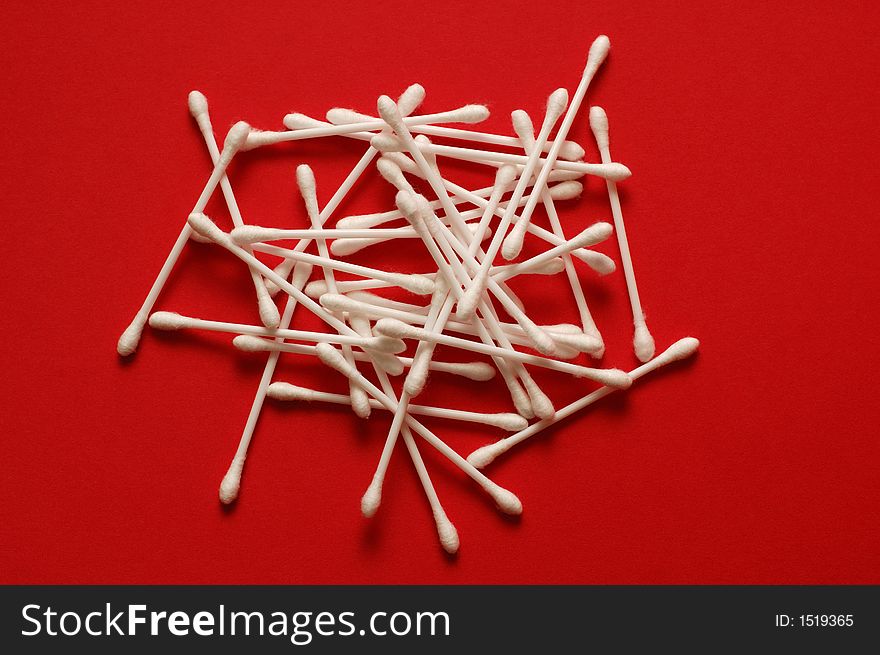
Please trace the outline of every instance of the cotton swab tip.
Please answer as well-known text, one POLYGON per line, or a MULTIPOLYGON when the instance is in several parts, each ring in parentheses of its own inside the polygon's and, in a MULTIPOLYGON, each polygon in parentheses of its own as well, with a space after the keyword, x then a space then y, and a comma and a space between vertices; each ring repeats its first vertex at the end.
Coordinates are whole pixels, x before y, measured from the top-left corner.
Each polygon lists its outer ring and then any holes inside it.
POLYGON ((149 323, 152 328, 167 331, 179 330, 185 327, 188 323, 186 319, 178 313, 162 311, 152 313, 149 319, 149 323))
POLYGON ((282 122, 285 127, 291 130, 323 127, 324 123, 309 116, 299 113, 288 113, 283 117, 282 122))
POLYGON ((449 112, 449 116, 445 121, 452 122, 456 122, 469 124, 473 124, 481 122, 487 119, 491 113, 487 106, 476 104, 466 105, 455 111, 449 112))
POLYGON ((208 101, 205 95, 197 90, 192 90, 188 96, 188 105, 191 115, 198 120, 202 116, 208 113, 208 101))
POLYGON ((251 131, 250 125, 243 121, 239 121, 232 126, 227 134, 224 143, 224 150, 234 152, 243 148, 251 131))
POLYGON ((548 188, 552 200, 565 200, 574 199, 579 198, 583 190, 583 184, 577 181, 565 181, 548 188))
POLYGON ((220 229, 205 213, 196 212, 190 214, 187 219, 189 226, 197 233, 216 243, 223 245, 229 244, 231 240, 228 234, 220 229))
POLYGON ((422 85, 418 83, 414 83, 405 89, 398 99, 398 107, 402 115, 409 115, 422 103, 426 95, 426 91, 422 85))
POLYGON ((377 321, 374 326, 375 332, 387 336, 400 339, 404 339, 411 338, 418 339, 422 336, 423 330, 406 324, 399 320, 391 318, 382 318, 377 321))
POLYGON ((314 174, 311 168, 306 164, 300 164, 296 170, 296 180, 303 196, 316 194, 316 182, 314 174))
POLYGON ((632 174, 629 168, 623 164, 616 162, 613 162, 603 165, 603 172, 602 176, 607 180, 614 182, 618 182, 629 178, 632 174))
POLYGON ((561 146, 559 150, 559 158, 572 162, 582 160, 586 153, 583 147, 578 143, 571 141, 566 141, 561 146))
POLYGON ((511 515, 520 515, 523 509, 521 502, 515 494, 496 485, 489 491, 495 501, 499 509, 505 513, 511 515))
POLYGON ((655 362, 659 361, 664 364, 685 359, 696 353, 699 347, 700 343, 698 339, 691 337, 686 337, 674 343, 654 360, 655 362))
POLYGON ((396 104, 391 98, 386 95, 381 95, 377 101, 377 110, 382 119, 396 132, 400 133, 406 131, 403 119, 396 104))
POLYGON ((655 342, 647 327, 643 322, 635 326, 633 342, 635 354, 642 363, 649 361, 654 356, 655 350, 655 342))
POLYGON ((569 97, 568 92, 565 88, 558 88, 549 97, 547 103, 547 116, 556 119, 564 112, 568 104, 569 97))
POLYGON ((413 293, 419 295, 429 295, 433 293, 435 286, 434 281, 430 278, 417 274, 389 274, 388 278, 392 283, 413 293))
POLYGON ((119 338, 117 344, 117 353, 124 357, 133 354, 136 350, 144 328, 144 322, 140 320, 135 319, 123 332, 119 338))
POLYGON ((593 74, 604 61, 610 50, 611 45, 610 40, 606 35, 599 35, 590 46, 585 72, 593 74))
POLYGON ((362 515, 366 518, 370 518, 375 515, 381 503, 381 495, 382 487, 381 483, 373 480, 362 497, 361 502, 361 509, 362 515))
POLYGON ((594 378, 599 382, 607 386, 617 389, 628 389, 632 384, 633 380, 626 372, 619 369, 599 369, 594 371, 594 378))
POLYGON ((481 469, 490 464, 494 459, 505 451, 503 444, 505 442, 502 441, 486 445, 475 450, 467 457, 467 461, 476 468, 481 469))
POLYGON ((280 326, 280 315, 277 307, 268 292, 262 293, 258 296, 258 308, 261 321, 264 326, 270 329, 274 329, 280 326))
POLYGON ((257 225, 241 225, 236 227, 229 233, 233 242, 240 246, 259 242, 265 240, 268 236, 271 241, 268 229, 257 225))
POLYGON ((222 503, 227 505, 232 503, 237 499, 240 489, 244 460, 236 456, 233 460, 219 487, 219 498, 222 503))
MULTIPOLYGON (((455 365, 454 372, 473 381, 487 381, 493 379, 496 373, 496 369, 492 366, 483 362, 471 362, 469 363, 462 363, 455 365)), ((452 368, 449 372, 453 372, 452 368)))
POLYGON ((599 106, 591 106, 589 114, 589 120, 591 128, 600 150, 603 150, 609 147, 609 125, 607 115, 603 108, 599 106))
POLYGON ((456 554, 459 549, 460 543, 458 534, 456 529, 449 519, 444 515, 435 518, 438 535, 441 545, 445 551, 451 555, 456 554))
POLYGON ((496 173, 495 184, 496 187, 506 187, 512 184, 517 177, 519 172, 516 166, 511 164, 507 164, 500 167, 496 173))
POLYGON ((276 400, 293 401, 311 401, 315 398, 313 390, 283 382, 273 382, 267 388, 266 395, 271 398, 276 400))
POLYGON ((613 232, 613 226, 606 222, 600 222, 592 225, 571 239, 571 245, 575 248, 581 248, 597 244, 602 242, 609 238, 613 232))

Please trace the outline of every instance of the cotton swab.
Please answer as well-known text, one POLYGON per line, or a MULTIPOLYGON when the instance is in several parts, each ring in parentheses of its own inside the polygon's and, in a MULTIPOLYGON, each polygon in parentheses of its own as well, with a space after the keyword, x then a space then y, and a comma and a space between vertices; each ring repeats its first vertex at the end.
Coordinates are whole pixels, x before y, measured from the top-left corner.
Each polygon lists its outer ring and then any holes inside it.
MULTIPOLYGON (((124 330, 117 343, 117 353, 122 356, 131 355, 136 350, 142 333, 153 307, 186 243, 194 232, 188 222, 183 227, 146 297, 141 307, 128 327, 124 330)), ((227 167, 237 152, 242 148, 250 131, 249 124, 239 121, 231 127, 226 137, 223 150, 194 208, 193 212, 202 212, 211 195, 225 173, 227 167)))
POLYGON ((261 242, 268 242, 282 240, 296 240, 306 238, 326 240, 335 239, 372 239, 391 240, 399 238, 419 238, 413 229, 405 227, 382 229, 375 228, 357 229, 323 229, 319 230, 270 228, 253 225, 244 225, 233 229, 230 233, 234 241, 239 245, 244 245, 261 242))
MULTIPOLYGON (((188 101, 190 112, 196 121, 205 142, 214 165, 219 161, 220 155, 215 139, 208 109, 208 102, 206 97, 198 91, 193 91, 189 93, 188 101)), ((280 319, 279 313, 261 275, 251 270, 251 277, 256 290, 260 318, 264 325, 271 328, 278 327, 280 319)), ((244 222, 230 183, 224 172, 220 180, 220 187, 225 199, 234 226, 242 226, 244 222)))
MULTIPOLYGON (((626 284, 632 310, 634 325, 634 334, 633 341, 635 354, 642 363, 653 358, 655 348, 654 340, 647 327, 639 296, 617 188, 613 181, 608 181, 607 186, 626 284)), ((611 160, 608 118, 602 107, 595 106, 590 109, 590 124, 595 137, 602 160, 607 161, 611 160)))
POLYGON ((200 319, 166 311, 159 311, 152 314, 149 319, 149 323, 152 328, 164 331, 177 331, 183 329, 196 329, 254 336, 268 336, 300 341, 323 342, 352 345, 367 349, 373 349, 392 354, 402 353, 406 346, 399 340, 382 336, 365 338, 359 335, 335 334, 286 329, 271 329, 260 326, 200 319))
MULTIPOLYGON (((345 135, 355 132, 383 130, 388 126, 381 121, 376 120, 348 125, 330 125, 308 129, 292 130, 283 132, 255 131, 248 138, 245 150, 283 142, 330 136, 345 135)), ((488 108, 481 105, 467 105, 460 108, 445 112, 409 117, 405 119, 410 124, 415 125, 433 123, 476 123, 485 120, 489 114, 488 108)))
MULTIPOLYGON (((565 107, 567 100, 567 94, 564 89, 558 89, 549 96, 544 120, 532 153, 527 157, 525 167, 519 179, 486 253, 480 268, 474 276, 473 281, 467 289, 457 308, 457 314, 461 320, 469 320, 473 315, 480 298, 489 280, 488 269, 501 247, 508 229, 512 222, 516 208, 539 163, 539 155, 548 139, 549 134, 565 107)), ((542 186, 534 186, 531 197, 537 197, 541 190, 542 186)))
MULTIPOLYGON (((219 498, 222 503, 228 505, 237 499, 240 489, 243 470, 249 447, 263 404, 269 386, 279 358, 280 352, 276 351, 270 353, 262 375, 237 448, 232 460, 221 482, 219 489, 219 498)), ((292 284, 296 287, 302 289, 312 272, 311 264, 297 264, 293 274, 292 284)), ((293 297, 288 297, 281 320, 281 328, 286 328, 291 321, 297 302, 293 297)), ((283 342, 283 337, 276 337, 273 342, 278 343, 283 342)))
MULTIPOLYGON (((481 468, 485 467, 501 454, 505 452, 515 445, 540 432, 548 427, 581 410, 613 392, 614 388, 605 386, 576 401, 557 411, 554 417, 536 422, 520 432, 476 450, 469 455, 468 461, 476 467, 481 468)), ((691 337, 686 337, 676 342, 665 351, 653 359, 632 371, 628 374, 634 381, 651 372, 672 362, 688 358, 696 352, 699 346, 699 341, 691 337)))
MULTIPOLYGON (((568 281, 580 316, 584 332, 598 338, 601 344, 602 339, 588 306, 580 281, 574 267, 570 254, 566 253, 562 256, 568 281)), ((519 137, 527 154, 531 152, 534 147, 534 128, 530 117, 524 110, 515 110, 511 115, 514 131, 519 137)), ((553 232, 558 238, 566 239, 565 234, 558 216, 553 199, 545 188, 542 192, 542 201, 545 207, 553 232)), ((596 355, 600 358, 604 353, 604 342, 596 355)))
MULTIPOLYGON (((522 511, 522 504, 514 494, 491 481, 435 435, 412 417, 406 417, 406 422, 415 431, 482 487, 495 501, 499 509, 508 514, 519 515, 522 511)), ((355 369, 347 364, 339 351, 328 344, 319 344, 316 348, 322 362, 346 376, 353 378, 371 395, 378 400, 390 411, 394 411, 396 404, 385 394, 355 369)))
MULTIPOLYGON (((408 410, 413 414, 466 422, 480 423, 512 432, 520 431, 528 426, 527 420, 519 415, 511 413, 483 413, 413 404, 410 404, 408 410)), ((345 395, 322 392, 282 382, 275 382, 270 385, 267 393, 268 397, 279 400, 288 401, 322 402, 334 404, 348 405, 350 401, 349 397, 345 395)), ((371 398, 370 403, 374 409, 386 409, 378 400, 371 398)))
MULTIPOLYGON (((340 229, 375 227, 396 220, 400 220, 404 218, 398 209, 377 213, 342 217, 337 222, 336 227, 340 229)), ((576 187, 566 183, 574 182, 569 173, 562 171, 554 171, 549 178, 549 182, 560 182, 556 186, 550 187, 555 199, 568 199, 580 196, 582 189, 582 184, 578 183, 576 187)), ((491 194, 495 187, 493 186, 479 189, 469 192, 475 196, 485 199, 491 194)), ((404 157, 402 153, 388 153, 382 156, 390 159, 403 168, 400 161, 395 157, 404 157)), ((463 219, 467 213, 469 218, 478 218, 481 214, 481 210, 469 210, 469 212, 460 212, 463 219)), ((431 201, 431 208, 435 210, 443 208, 439 200, 431 201)), ((465 199, 453 196, 452 201, 456 204, 464 203, 465 199)), ((504 188, 504 193, 513 189, 511 188, 504 188)), ((524 204, 527 197, 520 200, 524 204)), ((408 158, 404 159, 411 162, 408 158)))
MULTIPOLYGON (((344 236, 340 238, 336 238, 330 245, 330 251, 333 255, 340 256, 349 256, 368 247, 389 241, 390 239, 386 237, 377 237, 371 234, 366 234, 367 238, 349 237, 344 236)), ((400 234, 394 238, 404 237, 405 238, 417 237, 414 231, 400 234)), ((472 234, 476 233, 476 225, 472 224, 466 224, 472 234)), ((361 232, 359 233, 378 231, 369 229, 367 230, 349 230, 344 232, 361 232)), ((483 238, 491 238, 491 231, 487 231, 483 238)), ((396 228, 395 229, 405 230, 408 228, 396 228)), ((343 232, 343 230, 338 230, 338 232, 343 232)))
MULTIPOLYGON (((604 61, 610 48, 610 42, 607 36, 600 35, 591 45, 585 67, 581 79, 557 132, 556 140, 547 155, 546 161, 542 166, 535 182, 535 189, 540 191, 546 184, 547 177, 554 166, 561 167, 564 162, 556 162, 562 141, 566 138, 589 85, 598 69, 604 61)), ((520 214, 520 220, 511 231, 502 249, 502 255, 509 260, 513 259, 520 253, 526 228, 539 196, 535 193, 520 214)), ((613 176, 605 176, 606 180, 619 181, 630 175, 627 168, 627 175, 623 177, 613 176)), ((538 148, 538 143, 533 147, 538 148)), ((600 164, 606 166, 611 164, 600 164)))
POLYGON ((395 319, 384 318, 376 322, 375 329, 380 334, 402 339, 413 339, 429 341, 487 355, 539 366, 595 381, 617 388, 628 388, 632 382, 625 372, 618 369, 595 369, 550 359, 517 351, 512 351, 443 334, 432 333, 420 328, 408 325, 395 319))
POLYGON ((253 250, 297 261, 303 261, 318 266, 322 266, 359 276, 387 282, 394 286, 398 286, 418 295, 427 295, 433 292, 434 284, 432 279, 421 275, 407 274, 389 272, 338 260, 304 253, 265 244, 258 243, 253 245, 253 250))
MULTIPOLYGON (((517 148, 521 147, 521 143, 516 137, 512 137, 468 130, 430 125, 412 126, 412 132, 434 136, 517 148)), ((376 120, 375 118, 346 109, 340 108, 332 108, 326 112, 326 118, 330 123, 339 125, 376 120)), ((560 149, 560 157, 565 160, 574 161, 582 159, 585 154, 583 147, 572 141, 566 141, 560 149)), ((306 122, 299 122, 294 118, 301 115, 289 114, 285 119, 285 126, 291 129, 309 126, 306 122)), ((551 144, 547 144, 544 150, 548 150, 551 144)))

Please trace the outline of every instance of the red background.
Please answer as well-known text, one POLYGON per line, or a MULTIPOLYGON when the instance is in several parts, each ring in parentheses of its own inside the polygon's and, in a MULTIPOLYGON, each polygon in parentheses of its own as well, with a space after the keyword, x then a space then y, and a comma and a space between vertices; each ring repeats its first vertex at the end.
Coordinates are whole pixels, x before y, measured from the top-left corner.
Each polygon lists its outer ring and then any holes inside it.
MULTIPOLYGON (((877 359, 877 17, 864 2, 810 3, 791 11, 764 2, 647 4, 643 3, 435 3, 429 12, 412 3, 280 3, 249 8, 212 2, 145 6, 6 3, 1 24, 6 133, 1 159, 6 238, 3 256, 3 428, 0 581, 21 583, 877 583, 880 550, 876 370, 877 359), (472 482, 426 446, 422 448, 439 493, 463 540, 458 559, 443 556, 419 484, 401 447, 392 459, 381 510, 371 522, 360 518, 358 502, 377 461, 389 420, 378 412, 365 424, 340 407, 267 405, 255 436, 237 507, 223 511, 216 490, 234 451, 264 360, 236 352, 224 334, 146 332, 136 357, 125 363, 114 354, 115 341, 139 305, 210 171, 209 157, 186 108, 186 92, 195 87, 207 94, 219 139, 235 119, 276 130, 288 110, 320 117, 332 105, 371 111, 379 94, 396 95, 416 80, 427 88, 426 112, 482 101, 494 111, 485 129, 510 134, 509 111, 524 107, 539 123, 545 98, 558 85, 575 90, 590 41, 601 32, 611 37, 612 52, 586 99, 609 112, 613 154, 634 171, 621 192, 641 294, 659 350, 686 334, 703 340, 700 356, 645 379, 503 457, 486 472, 523 498, 522 520, 503 519, 472 482)), ((322 205, 365 148, 361 143, 329 138, 237 157, 229 173, 246 219, 259 225, 308 225, 292 174, 297 163, 314 165, 322 205)), ((189 245, 157 307, 208 318, 256 322, 251 283, 241 263, 213 246, 189 245)), ((608 348, 605 364, 633 368, 628 310, 622 274, 600 278, 579 268, 608 348)), ((425 397, 447 406, 508 410, 499 389, 435 374, 425 397)), ((562 277, 516 282, 523 299, 545 323, 576 319, 562 277)), ((610 215, 603 185, 590 179, 583 199, 560 210, 570 232, 610 215)), ((394 193, 372 169, 337 215, 390 209, 394 193)), ((306 358, 287 357, 275 378, 343 392, 347 385, 306 358)), ((498 431, 434 420, 429 424, 463 454, 499 436, 498 431)), ((553 374, 535 374, 560 407, 592 387, 553 374)), ((426 271, 425 259, 378 248, 353 260, 426 271)), ((571 134, 597 158, 584 109, 571 134)), ((449 177, 482 186, 489 178, 449 164, 449 177)), ((228 226, 222 203, 213 201, 208 212, 228 226)), ((598 248, 618 260, 614 239, 598 248)), ((318 326, 298 312, 297 325, 318 326)))

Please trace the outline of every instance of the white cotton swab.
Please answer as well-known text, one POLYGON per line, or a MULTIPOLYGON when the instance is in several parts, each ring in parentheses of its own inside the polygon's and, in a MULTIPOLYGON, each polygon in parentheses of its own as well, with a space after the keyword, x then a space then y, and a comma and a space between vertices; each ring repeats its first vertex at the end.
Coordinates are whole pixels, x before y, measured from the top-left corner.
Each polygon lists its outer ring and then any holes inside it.
MULTIPOLYGON (((655 350, 654 340, 647 327, 638 292, 623 216, 616 184, 608 180, 607 185, 626 284, 632 310, 634 325, 634 336, 633 341, 635 354, 641 362, 646 362, 653 357, 655 350)), ((602 160, 607 161, 611 160, 608 118, 602 107, 595 106, 590 109, 590 124, 595 137, 602 160)))
MULTIPOLYGON (((598 330, 589 308, 579 279, 570 255, 567 253, 562 256, 568 281, 578 309, 584 332, 602 341, 602 337, 598 330)), ((534 128, 530 117, 524 110, 515 110, 511 115, 512 123, 515 133, 519 136, 526 154, 530 153, 534 147, 534 128)), ((544 205, 554 234, 558 237, 564 239, 566 238, 552 198, 545 188, 542 192, 542 201, 544 205)), ((604 343, 595 356, 600 357, 604 354, 604 343)))
MULTIPOLYGON (((515 445, 540 432, 548 427, 581 410, 613 392, 614 388, 606 386, 593 392, 557 411, 554 417, 536 422, 520 432, 476 450, 469 455, 468 461, 476 467, 481 468, 485 467, 501 454, 505 452, 515 445)), ((629 376, 635 380, 669 363, 688 358, 696 352, 699 346, 699 341, 691 337, 686 337, 676 342, 660 355, 630 372, 629 376)))
MULTIPOLYGON (((443 145, 429 143, 419 145, 421 153, 495 166, 506 164, 527 165, 527 157, 516 154, 443 145)), ((552 166, 561 171, 569 171, 617 181, 621 181, 631 176, 631 171, 623 163, 613 162, 609 164, 565 161, 552 161, 552 166)), ((387 135, 377 135, 371 138, 371 144, 383 153, 400 152, 409 148, 394 137, 387 135)), ((546 166, 550 160, 541 157, 538 164, 546 166)))
POLYGON ((253 245, 252 250, 298 261, 303 261, 318 266, 325 266, 332 269, 376 280, 380 280, 402 288, 418 295, 427 295, 433 292, 434 284, 433 279, 420 275, 396 273, 376 269, 330 258, 318 256, 265 244, 258 243, 253 245))
MULTIPOLYGON (((508 514, 517 515, 522 513, 522 504, 514 494, 491 481, 435 435, 412 417, 407 416, 405 420, 409 426, 482 487, 495 501, 499 509, 508 514)), ((326 365, 355 380, 371 395, 382 403, 388 410, 393 412, 397 405, 385 394, 355 369, 347 364, 339 351, 328 344, 318 344, 317 349, 319 358, 326 365)))
MULTIPOLYGON (((233 346, 245 352, 285 352, 304 355, 316 355, 315 346, 289 343, 279 343, 263 338, 247 335, 239 335, 233 339, 233 346)), ((495 368, 484 362, 441 362, 433 360, 430 363, 430 370, 438 372, 443 372, 479 382, 491 380, 495 374, 495 368)), ((371 361, 367 354, 355 351, 353 355, 355 360, 367 362, 371 361)), ((412 365, 414 359, 401 356, 396 357, 406 367, 412 365)))
POLYGON ((331 343, 352 345, 367 349, 373 349, 392 354, 402 353, 405 347, 401 340, 382 336, 365 338, 359 335, 337 334, 286 329, 271 329, 260 326, 200 319, 166 311, 153 312, 149 319, 149 324, 152 328, 164 331, 176 331, 184 329, 194 329, 255 336, 272 337, 317 343, 323 341, 331 343))
MULTIPOLYGON (((237 448, 229 467, 222 480, 219 489, 219 498, 222 504, 230 504, 237 499, 240 489, 243 470, 249 447, 263 404, 269 386, 276 367, 280 352, 276 351, 270 354, 262 375, 237 448)), ((311 274, 312 268, 310 264, 298 264, 293 273, 292 284, 301 290, 311 274)), ((281 320, 281 327, 286 328, 291 321, 297 302, 292 296, 288 298, 281 320)), ((276 337, 273 342, 281 344, 283 337, 276 337)))
POLYGON ((414 339, 433 342, 491 356, 538 366, 588 379, 617 388, 628 388, 632 381, 626 373, 618 369, 596 369, 550 359, 517 351, 513 351, 442 334, 431 333, 423 329, 408 325, 395 319, 385 318, 378 320, 374 328, 379 334, 402 339, 414 339))
MULTIPOLYGON (((434 136, 517 148, 521 147, 521 142, 515 137, 506 136, 469 130, 430 125, 412 126, 412 132, 434 136)), ((332 108, 326 112, 326 118, 330 123, 338 125, 370 121, 376 118, 347 109, 341 108, 332 108)), ((560 149, 560 157, 565 160, 574 161, 582 159, 585 154, 583 147, 572 141, 566 141, 560 149)), ((285 126, 291 129, 296 129, 300 126, 305 127, 310 126, 304 122, 300 123, 292 117, 289 123, 285 119, 285 126)), ((544 151, 548 150, 552 144, 547 144, 544 151)), ((288 115, 286 118, 300 115, 288 115)))
MULTIPOLYGON (((206 97, 198 91, 193 91, 189 93, 188 101, 190 112, 196 121, 205 142, 214 165, 219 161, 220 154, 215 139, 208 109, 208 102, 206 97)), ((264 325, 271 328, 278 327, 280 319, 279 313, 261 275, 251 270, 251 276, 256 291, 260 318, 264 325)), ((220 180, 220 187, 225 199, 234 226, 242 226, 244 222, 230 183, 224 172, 220 180)))
MULTIPOLYGON (((387 127, 382 121, 376 120, 360 123, 340 126, 332 125, 283 132, 255 131, 248 137, 245 150, 283 142, 322 137, 342 135, 347 135, 356 132, 364 132, 381 130, 387 127)), ((481 105, 467 105, 457 109, 434 114, 429 114, 406 118, 409 124, 420 125, 431 123, 476 123, 485 120, 489 114, 488 108, 481 105)))
MULTIPOLYGON (((488 269, 500 250, 508 229, 512 222, 516 208, 539 163, 539 155, 548 139, 549 134, 565 107, 567 100, 567 92, 563 89, 558 89, 550 95, 544 120, 533 151, 527 158, 525 166, 494 235, 480 267, 457 307, 457 314, 461 320, 470 320, 489 281, 488 269)), ((542 186, 533 186, 532 198, 539 197, 542 186)))
MULTIPOLYGON (((517 414, 511 413, 483 413, 413 404, 410 404, 408 410, 414 414, 457 421, 479 423, 498 428, 511 432, 516 432, 527 427, 528 423, 526 419, 517 414)), ((321 402, 344 405, 348 405, 350 401, 349 396, 318 391, 282 382, 274 382, 268 387, 267 396, 276 400, 289 401, 321 402)), ((372 398, 369 402, 374 409, 385 409, 384 405, 372 398)))
MULTIPOLYGON (((545 186, 547 177, 554 166, 560 167, 566 162, 557 162, 561 141, 566 138, 589 85, 598 69, 604 61, 610 48, 610 42, 607 36, 600 35, 591 45, 585 67, 581 79, 557 132, 556 140, 547 155, 546 161, 542 166, 535 182, 535 189, 540 190, 545 186)), ((508 260, 514 259, 521 250, 526 228, 539 196, 535 193, 520 214, 520 220, 514 227, 506 239, 501 254, 508 260)), ((604 176, 606 180, 620 181, 630 176, 628 168, 624 177, 609 175, 604 176)), ((601 166, 610 166, 610 164, 601 164, 601 166)), ((533 146, 537 149, 538 145, 533 146)))
MULTIPOLYGON (((117 343, 117 353, 122 356, 128 356, 135 352, 144 328, 154 305, 186 243, 194 232, 188 222, 183 227, 146 297, 141 307, 128 327, 124 330, 117 343)), ((204 188, 194 207, 194 212, 202 212, 211 195, 225 173, 227 167, 237 152, 243 147, 251 127, 245 122, 237 122, 229 131, 224 142, 224 147, 204 188)))
MULTIPOLYGON (((337 256, 349 256, 368 247, 389 241, 396 238, 417 238, 417 233, 408 231, 408 228, 393 228, 397 230, 401 230, 401 232, 391 237, 383 236, 376 236, 370 233, 392 232, 392 230, 367 229, 363 230, 337 230, 333 231, 347 234, 336 239, 330 244, 330 252, 337 256), (363 238, 356 235, 348 236, 348 234, 356 232, 363 234, 363 238)), ((476 224, 466 224, 472 234, 476 233, 476 224)), ((483 238, 491 238, 491 231, 487 231, 483 238)), ((333 238, 332 234, 327 238, 333 238)))
MULTIPOLYGON (((229 504, 235 501, 239 494, 244 463, 269 385, 282 350, 278 349, 270 352, 250 411, 237 448, 230 465, 220 485, 219 494, 222 503, 229 504)), ((323 225, 347 194, 373 159, 376 153, 375 149, 369 148, 346 177, 320 214, 321 225, 323 225)), ((297 289, 301 289, 311 273, 312 265, 303 263, 297 264, 290 262, 295 267, 292 286, 297 289)), ((289 327, 298 300, 289 294, 281 320, 280 328, 285 329, 289 327)), ((295 248, 303 251, 309 244, 310 240, 301 240, 295 248)), ((287 280, 287 274, 280 275, 277 268, 273 273, 275 279, 287 280)), ((277 290, 281 290, 271 279, 267 279, 267 286, 270 282, 277 290)), ((276 338, 272 343, 281 347, 280 339, 276 338)), ((291 261, 283 260, 282 265, 291 261)))
MULTIPOLYGON (((352 215, 340 218, 335 226, 340 229, 355 229, 375 227, 392 221, 404 219, 399 210, 395 209, 377 213, 360 215, 352 215)), ((549 182, 561 182, 554 187, 550 187, 555 199, 568 199, 580 197, 583 185, 579 183, 575 186, 566 183, 575 182, 569 173, 562 171, 554 171, 549 178, 549 182)), ((415 164, 401 153, 388 153, 382 156, 396 162, 405 172, 415 172, 404 168, 400 161, 409 161, 415 171, 415 164)), ((496 187, 492 186, 478 189, 470 192, 474 196, 484 199, 489 197, 496 187)), ((482 209, 460 212, 461 216, 467 219, 481 217, 482 209)), ((466 202, 465 198, 457 197, 457 193, 453 192, 455 196, 451 200, 457 205, 466 202)), ((431 201, 431 208, 435 210, 441 209, 442 205, 439 200, 431 201)), ((526 203, 527 196, 520 201, 526 203)), ((505 188, 504 193, 513 189, 505 188)))
MULTIPOLYGON (((320 229, 322 224, 319 215, 316 180, 312 171, 308 165, 303 164, 297 167, 296 174, 297 183, 304 201, 313 231, 320 229)), ((371 412, 369 399, 364 391, 351 383, 350 388, 350 405, 354 413, 360 418, 368 418, 371 412)), ((317 246, 319 254, 322 258, 329 259, 329 253, 326 242, 323 238, 317 237, 317 246)), ((328 285, 331 289, 335 289, 335 281, 332 270, 323 264, 322 271, 328 285)), ((347 362, 353 365, 352 351, 350 345, 344 343, 342 351, 347 362)))
POLYGON ((338 239, 368 239, 391 240, 401 238, 419 238, 413 229, 405 227, 382 229, 373 228, 361 229, 323 229, 319 230, 270 228, 253 225, 245 225, 234 228, 230 233, 234 241, 240 245, 245 245, 262 242, 269 242, 283 240, 296 240, 304 238, 310 238, 323 240, 338 239))

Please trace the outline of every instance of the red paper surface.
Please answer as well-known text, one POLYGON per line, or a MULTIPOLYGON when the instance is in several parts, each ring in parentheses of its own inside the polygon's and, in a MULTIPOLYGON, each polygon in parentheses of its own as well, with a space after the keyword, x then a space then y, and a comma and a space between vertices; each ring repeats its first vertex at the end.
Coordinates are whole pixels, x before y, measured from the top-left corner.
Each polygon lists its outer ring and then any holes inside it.
MULTIPOLYGON (((765 3, 437 3, 427 10, 414 3, 296 3, 248 7, 210 3, 64 6, 21 2, 3 7, 3 225, 3 427, 0 582, 18 583, 877 583, 880 545, 876 382, 877 15, 863 3, 812 4, 788 10, 765 3), (193 87, 207 94, 219 140, 235 119, 273 130, 289 110, 320 117, 333 105, 370 112, 382 92, 395 96, 414 81, 427 88, 426 112, 482 101, 494 111, 485 129, 510 134, 509 111, 524 107, 540 123, 546 96, 557 86, 575 90, 591 40, 608 33, 613 51, 586 98, 609 112, 613 155, 634 171, 621 191, 640 291, 659 350, 687 334, 702 339, 700 356, 643 380, 500 458, 486 473, 523 499, 521 520, 504 519, 471 481, 424 443, 421 451, 463 545, 457 559, 443 556, 417 479, 402 447, 392 458, 381 509, 369 522, 359 514, 359 501, 378 459, 390 419, 378 411, 365 423, 341 407, 266 404, 251 449, 237 506, 223 509, 216 489, 233 455, 265 358, 236 352, 224 334, 146 332, 135 358, 120 361, 115 340, 136 311, 210 172, 210 160, 185 103, 193 87)), ((271 148, 237 157, 229 172, 246 221, 262 225, 308 226, 293 174, 298 163, 314 166, 322 206, 363 151, 364 144, 336 138, 271 148)), ((190 244, 156 307, 198 317, 257 323, 252 286, 243 264, 215 247, 190 244)), ((605 365, 632 368, 630 311, 621 272, 602 279, 578 266, 608 348, 605 365)), ((509 412, 504 388, 436 374, 423 397, 438 405, 509 412)), ((577 314, 563 278, 518 279, 515 286, 539 322, 575 321, 577 314)), ((563 222, 570 233, 610 216, 603 184, 590 178, 582 202, 559 203, 563 222)), ((348 385, 308 358, 285 357, 275 378, 342 393, 348 385)), ((336 216, 391 209, 394 191, 372 169, 336 216)), ((499 431, 437 420, 425 421, 462 454, 502 435, 499 431)), ((419 249, 377 248, 351 260, 401 270, 428 270, 419 249)), ((560 408, 595 386, 538 370, 535 375, 560 408)), ((482 186, 492 178, 463 165, 443 167, 456 181, 482 186)), ((597 158, 584 107, 571 134, 597 158)), ((216 198, 207 209, 226 228, 230 218, 216 198)), ((619 261, 613 238, 598 248, 619 261)), ((298 311, 296 326, 321 327, 298 311)))

